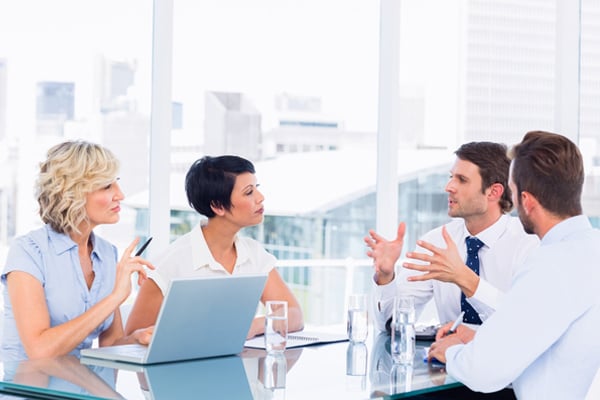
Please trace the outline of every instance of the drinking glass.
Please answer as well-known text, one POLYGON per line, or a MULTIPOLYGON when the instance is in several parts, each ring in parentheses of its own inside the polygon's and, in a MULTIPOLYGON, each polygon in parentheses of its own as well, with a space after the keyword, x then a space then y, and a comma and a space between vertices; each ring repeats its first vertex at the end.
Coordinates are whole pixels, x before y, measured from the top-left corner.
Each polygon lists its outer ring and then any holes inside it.
POLYGON ((394 362, 405 364, 412 364, 415 356, 415 309, 413 296, 398 296, 394 298, 394 302, 391 329, 391 354, 394 362))
POLYGON ((367 300, 367 296, 364 294, 354 294, 349 297, 348 306, 348 310, 347 331, 349 340, 353 342, 363 342, 366 340, 368 333, 368 321, 367 300))
POLYGON ((285 351, 287 341, 288 329, 287 301, 266 301, 265 326, 265 332, 264 336, 265 340, 265 346, 268 353, 285 351))

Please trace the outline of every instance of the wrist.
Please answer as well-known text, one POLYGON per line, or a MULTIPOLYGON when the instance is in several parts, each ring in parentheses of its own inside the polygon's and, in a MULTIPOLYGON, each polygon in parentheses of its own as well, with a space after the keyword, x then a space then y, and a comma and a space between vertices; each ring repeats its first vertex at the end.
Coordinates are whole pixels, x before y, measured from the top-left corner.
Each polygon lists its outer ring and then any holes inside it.
POLYGON ((465 276, 461 283, 458 284, 465 296, 468 298, 472 297, 476 292, 480 281, 480 277, 476 273, 469 269, 469 273, 465 276))
POLYGON ((381 272, 376 272, 374 275, 374 280, 376 284, 380 286, 389 284, 390 283, 395 279, 395 272, 390 273, 386 274, 382 274, 381 272))

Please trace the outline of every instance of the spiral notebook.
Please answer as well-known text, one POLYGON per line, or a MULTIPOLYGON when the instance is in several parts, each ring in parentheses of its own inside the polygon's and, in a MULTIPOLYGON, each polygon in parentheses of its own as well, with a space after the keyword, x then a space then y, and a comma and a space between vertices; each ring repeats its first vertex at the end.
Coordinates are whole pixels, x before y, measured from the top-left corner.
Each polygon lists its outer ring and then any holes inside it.
MULTIPOLYGON (((312 331, 300 331, 298 332, 289 333, 287 339, 286 348, 292 348, 309 346, 314 345, 348 341, 347 333, 336 333, 312 331)), ((264 336, 261 335, 246 341, 244 345, 245 347, 265 349, 265 343, 264 336)))

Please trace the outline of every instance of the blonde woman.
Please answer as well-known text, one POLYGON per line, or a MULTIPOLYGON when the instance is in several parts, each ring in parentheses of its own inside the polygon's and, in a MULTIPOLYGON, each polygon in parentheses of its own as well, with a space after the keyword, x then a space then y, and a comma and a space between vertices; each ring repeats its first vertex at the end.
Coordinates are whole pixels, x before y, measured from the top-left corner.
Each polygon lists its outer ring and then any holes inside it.
POLYGON ((131 273, 138 272, 140 281, 146 278, 144 266, 154 268, 148 261, 131 255, 139 239, 133 241, 119 260, 116 247, 94 233, 93 229, 100 224, 113 224, 119 221, 120 203, 124 197, 117 181, 118 161, 110 151, 96 144, 83 141, 69 141, 54 146, 48 151, 46 160, 41 163, 36 187, 40 216, 45 225, 15 239, 10 249, 1 279, 4 286, 4 328, 1 353, 2 361, 32 359, 77 353, 80 349, 90 347, 97 337, 100 346, 134 342, 147 343, 152 330, 141 329, 124 338, 119 306, 131 293, 131 273))

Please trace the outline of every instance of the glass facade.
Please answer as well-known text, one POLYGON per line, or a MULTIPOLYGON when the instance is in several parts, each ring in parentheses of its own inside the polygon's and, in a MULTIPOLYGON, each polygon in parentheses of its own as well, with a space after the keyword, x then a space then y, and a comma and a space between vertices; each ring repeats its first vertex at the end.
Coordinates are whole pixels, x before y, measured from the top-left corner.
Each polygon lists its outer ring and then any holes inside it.
MULTIPOLYGON (((188 207, 176 176, 186 172, 191 162, 204 155, 234 152, 266 166, 257 174, 268 191, 265 223, 242 232, 262 242, 278 259, 281 273, 302 300, 310 323, 340 322, 348 293, 368 291, 372 270, 362 239, 382 215, 395 225, 401 220, 408 224, 404 252, 412 249, 418 236, 447 220, 447 197, 444 191, 450 163, 441 162, 434 168, 419 156, 424 149, 440 149, 449 156, 463 142, 488 139, 512 145, 529 129, 556 130, 579 142, 587 166, 583 208, 595 225, 599 225, 600 104, 600 4, 595 0, 568 2, 581 10, 574 18, 564 11, 562 0, 488 1, 404 0, 395 23, 397 37, 385 36, 380 27, 393 2, 365 0, 181 0, 129 1, 25 0, 0 4, 0 171, 0 261, 2 265, 11 239, 40 225, 33 189, 37 165, 51 145, 67 139, 82 138, 105 144, 121 159, 121 185, 127 197, 119 224, 100 227, 99 232, 123 250, 136 235, 156 238, 146 254, 151 255, 159 240, 172 241, 201 221, 188 207), (157 208, 148 191, 152 169, 160 161, 150 155, 162 154, 169 161, 159 169, 171 179, 169 206, 162 207, 169 216, 169 233, 152 232, 152 214, 157 208), (392 120, 399 150, 415 155, 388 169, 377 170, 379 130, 392 120), (169 105, 158 110, 169 115, 168 145, 158 147, 152 143, 153 119, 152 98, 169 105), (377 177, 397 178, 397 211, 377 208, 377 177), (152 60, 155 26, 171 26, 174 35, 166 46, 172 53, 172 59, 152 60), (152 75, 167 69, 170 92, 153 91, 152 75), (325 154, 331 161, 320 170, 310 170, 311 159, 288 156, 325 154), (393 108, 384 108, 380 93, 390 86, 399 87, 393 108), (350 148, 361 148, 361 157, 340 161, 334 156, 350 148), (399 60, 381 58, 382 46, 397 46, 399 60), (153 15, 154 6, 172 6, 173 16, 153 15), (362 171, 349 173, 350 164, 360 164, 362 171), (380 73, 384 65, 398 67, 390 73, 380 73), (574 124, 564 124, 562 114, 574 124)), ((169 191, 159 186, 161 197, 169 191)))

